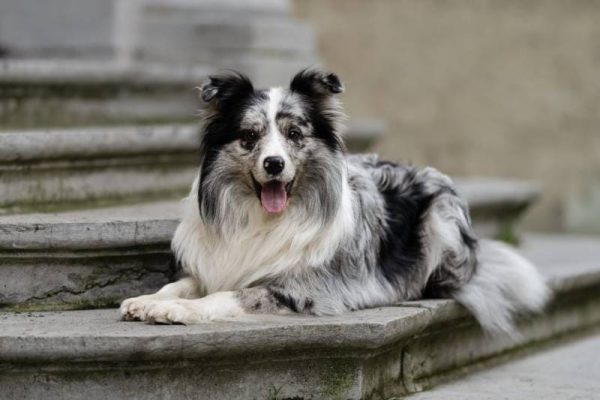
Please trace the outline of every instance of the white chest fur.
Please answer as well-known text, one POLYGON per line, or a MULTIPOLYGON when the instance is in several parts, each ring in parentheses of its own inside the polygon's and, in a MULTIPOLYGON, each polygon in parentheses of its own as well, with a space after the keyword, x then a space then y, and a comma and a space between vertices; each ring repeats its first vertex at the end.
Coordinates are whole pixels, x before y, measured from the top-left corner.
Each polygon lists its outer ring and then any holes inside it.
POLYGON ((253 205, 256 209, 248 213, 249 219, 244 228, 232 231, 228 234, 217 234, 209 227, 205 226, 199 215, 196 192, 197 182, 195 182, 189 197, 184 200, 184 215, 173 239, 173 248, 187 273, 193 276, 201 283, 207 294, 219 291, 240 289, 246 287, 257 280, 296 271, 303 268, 317 268, 323 265, 333 257, 341 242, 353 229, 353 214, 349 188, 345 185, 341 203, 337 213, 330 223, 324 226, 290 206, 282 215, 274 217, 266 215, 258 204, 253 205))

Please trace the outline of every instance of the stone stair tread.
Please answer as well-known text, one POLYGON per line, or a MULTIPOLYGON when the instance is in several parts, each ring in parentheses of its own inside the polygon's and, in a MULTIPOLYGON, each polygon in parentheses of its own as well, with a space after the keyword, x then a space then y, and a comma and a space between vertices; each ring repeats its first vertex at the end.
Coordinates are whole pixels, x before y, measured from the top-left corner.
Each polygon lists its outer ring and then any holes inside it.
POLYGON ((97 357, 100 352, 107 352, 106 356, 123 360, 140 353, 139 339, 152 338, 152 349, 148 349, 147 357, 170 357, 177 358, 207 355, 215 351, 233 353, 246 349, 259 350, 274 350, 288 346, 322 345, 326 347, 352 347, 356 346, 377 347, 391 340, 397 332, 393 329, 396 322, 428 315, 428 310, 411 307, 387 307, 371 310, 359 311, 335 317, 285 316, 262 315, 240 318, 235 321, 219 321, 188 326, 179 325, 165 326, 119 321, 117 309, 19 313, 0 313, 0 321, 3 328, 0 334, 0 346, 9 350, 8 341, 19 340, 22 344, 32 338, 31 346, 26 349, 13 347, 12 354, 3 351, 0 360, 12 359, 42 355, 50 357, 75 357, 82 359, 97 357), (45 350, 39 346, 45 346, 38 338, 56 340, 56 344, 45 350))
POLYGON ((134 245, 157 243, 168 243, 177 224, 181 208, 181 201, 160 201, 112 207, 61 212, 20 214, 0 216, 0 249, 65 248, 86 248, 119 247, 134 245))
POLYGON ((543 272, 550 277, 557 280, 572 278, 576 276, 584 276, 590 274, 596 274, 600 268, 600 241, 597 237, 591 236, 571 234, 567 235, 554 234, 527 234, 523 236, 521 252, 541 267, 543 272))
POLYGON ((91 127, 1 131, 0 138, 2 145, 0 149, 0 164, 19 163, 44 160, 79 159, 97 158, 102 156, 113 158, 138 154, 151 154, 171 152, 176 152, 180 153, 194 151, 200 146, 200 137, 197 124, 161 124, 159 125, 144 125, 140 126, 126 125, 102 127, 98 126, 91 127))
POLYGON ((144 83, 149 85, 156 86, 167 84, 181 85, 199 81, 214 71, 211 67, 199 65, 194 66, 170 65, 157 62, 135 63, 131 64, 114 61, 64 59, 2 59, 0 63, 0 84, 13 84, 18 83, 63 85, 67 84, 90 85, 130 82, 144 83))
POLYGON ((536 183, 527 181, 506 179, 477 177, 471 177, 467 178, 457 178, 455 182, 459 185, 461 193, 468 197, 471 205, 508 203, 516 205, 520 205, 524 203, 529 203, 539 195, 540 187, 536 183))

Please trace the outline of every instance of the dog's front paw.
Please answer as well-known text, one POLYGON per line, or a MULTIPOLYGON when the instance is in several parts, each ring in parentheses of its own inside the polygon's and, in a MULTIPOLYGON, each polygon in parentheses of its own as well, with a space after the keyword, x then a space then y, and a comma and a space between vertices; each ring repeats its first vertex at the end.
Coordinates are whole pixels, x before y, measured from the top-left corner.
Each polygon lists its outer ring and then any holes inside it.
POLYGON ((145 306, 144 311, 143 320, 149 323, 164 324, 195 324, 208 321, 226 319, 243 315, 244 311, 241 307, 238 300, 234 297, 233 292, 217 292, 200 299, 180 299, 156 301, 150 303, 145 306))
POLYGON ((120 308, 120 312, 122 320, 129 321, 143 321, 145 314, 145 308, 149 305, 159 300, 156 295, 143 295, 136 297, 127 299, 122 302, 120 308))
POLYGON ((150 303, 145 308, 144 320, 148 323, 155 324, 182 324, 186 325, 200 322, 202 318, 195 310, 189 306, 185 300, 165 300, 150 303))

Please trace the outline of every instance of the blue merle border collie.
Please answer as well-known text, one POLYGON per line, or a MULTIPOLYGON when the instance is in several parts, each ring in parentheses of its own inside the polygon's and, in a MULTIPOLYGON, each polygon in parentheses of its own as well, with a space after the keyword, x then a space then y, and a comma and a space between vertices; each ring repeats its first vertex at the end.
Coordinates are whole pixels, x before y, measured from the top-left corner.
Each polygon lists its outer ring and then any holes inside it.
POLYGON ((511 332, 516 314, 541 310, 550 294, 537 270, 509 247, 496 242, 477 239, 472 230, 467 205, 457 193, 451 179, 436 170, 380 161, 376 155, 347 155, 341 135, 345 117, 336 95, 344 90, 336 74, 310 69, 298 73, 287 88, 255 89, 248 77, 235 73, 209 77, 199 89, 201 101, 202 137, 200 171, 184 204, 185 212, 172 241, 173 252, 185 276, 155 293, 125 300, 121 306, 122 319, 161 323, 191 324, 255 313, 329 315, 426 298, 454 298, 470 310, 486 330, 511 332))

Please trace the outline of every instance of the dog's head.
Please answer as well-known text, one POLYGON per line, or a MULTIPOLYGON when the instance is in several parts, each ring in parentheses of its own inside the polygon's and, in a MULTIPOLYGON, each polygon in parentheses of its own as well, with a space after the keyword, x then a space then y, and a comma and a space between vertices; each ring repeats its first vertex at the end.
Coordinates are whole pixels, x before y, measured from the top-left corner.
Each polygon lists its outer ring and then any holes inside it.
POLYGON ((200 88, 203 124, 202 157, 198 194, 201 215, 205 221, 217 221, 222 224, 226 213, 233 213, 259 205, 265 214, 273 216, 285 214, 291 207, 302 206, 309 212, 319 213, 326 217, 336 210, 339 195, 331 194, 332 190, 340 190, 341 172, 344 146, 339 133, 344 116, 335 95, 343 91, 343 86, 336 75, 315 70, 305 70, 298 73, 287 88, 256 89, 247 77, 236 73, 209 77, 200 88))

